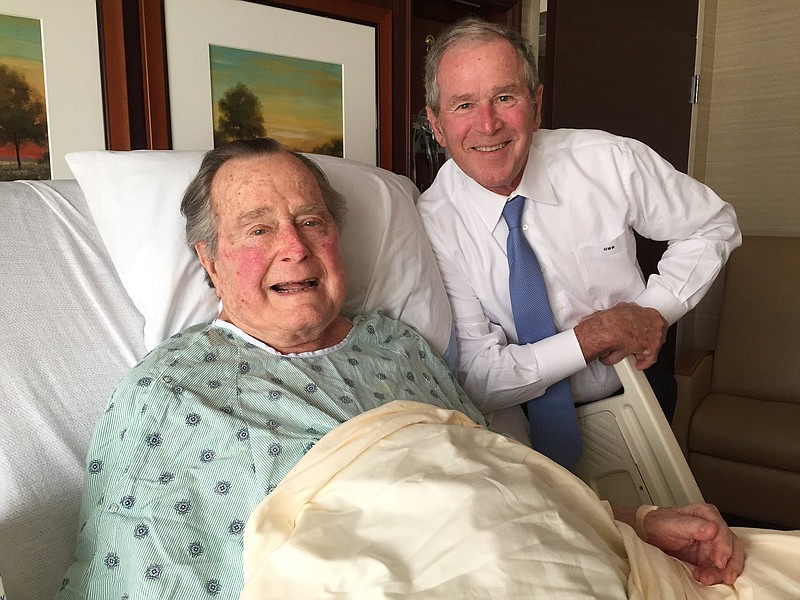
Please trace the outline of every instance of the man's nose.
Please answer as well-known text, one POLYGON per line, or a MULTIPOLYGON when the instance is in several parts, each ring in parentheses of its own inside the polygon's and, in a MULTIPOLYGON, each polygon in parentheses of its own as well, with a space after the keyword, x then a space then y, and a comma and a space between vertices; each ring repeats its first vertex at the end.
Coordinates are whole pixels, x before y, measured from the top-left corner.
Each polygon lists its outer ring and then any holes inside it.
POLYGON ((304 259, 308 254, 308 248, 300 230, 295 225, 280 228, 277 240, 278 244, 278 249, 281 260, 298 262, 304 259))
POLYGON ((491 103, 487 103, 479 106, 478 113, 478 125, 482 133, 487 134, 493 133, 501 128, 499 116, 495 106, 491 103))

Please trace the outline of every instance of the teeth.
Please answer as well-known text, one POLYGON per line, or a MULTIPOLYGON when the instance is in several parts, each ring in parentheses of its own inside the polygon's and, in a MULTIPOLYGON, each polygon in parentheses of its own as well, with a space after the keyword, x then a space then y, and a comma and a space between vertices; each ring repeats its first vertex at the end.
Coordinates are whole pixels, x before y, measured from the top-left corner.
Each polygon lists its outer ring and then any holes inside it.
POLYGON ((506 146, 509 142, 505 142, 492 146, 474 147, 475 150, 482 152, 490 152, 498 150, 506 146))
POLYGON ((308 289, 316 288, 319 282, 318 279, 312 278, 307 280, 295 282, 282 282, 272 285, 271 289, 279 293, 287 293, 304 291, 308 289))

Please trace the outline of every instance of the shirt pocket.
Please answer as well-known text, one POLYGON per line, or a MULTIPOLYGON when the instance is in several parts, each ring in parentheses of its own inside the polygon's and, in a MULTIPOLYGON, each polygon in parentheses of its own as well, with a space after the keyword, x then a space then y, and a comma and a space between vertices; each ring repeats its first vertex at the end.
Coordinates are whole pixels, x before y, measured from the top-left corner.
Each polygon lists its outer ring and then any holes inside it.
POLYGON ((627 230, 614 237, 609 239, 582 245, 575 250, 575 256, 584 286, 588 293, 588 298, 595 310, 607 309, 620 302, 634 300, 645 288, 645 282, 636 258, 636 246, 633 231, 627 230))

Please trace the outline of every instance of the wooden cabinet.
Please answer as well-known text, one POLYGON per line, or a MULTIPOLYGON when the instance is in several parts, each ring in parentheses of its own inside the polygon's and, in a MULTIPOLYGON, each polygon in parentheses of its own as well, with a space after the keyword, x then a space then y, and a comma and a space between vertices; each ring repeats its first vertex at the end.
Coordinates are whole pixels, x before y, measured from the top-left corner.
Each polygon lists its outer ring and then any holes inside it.
POLYGON ((680 171, 687 171, 691 120, 690 88, 694 72, 698 5, 698 0, 664 0, 644 3, 634 0, 547 0, 547 41, 543 120, 546 127, 596 128, 637 139, 649 145, 680 171))

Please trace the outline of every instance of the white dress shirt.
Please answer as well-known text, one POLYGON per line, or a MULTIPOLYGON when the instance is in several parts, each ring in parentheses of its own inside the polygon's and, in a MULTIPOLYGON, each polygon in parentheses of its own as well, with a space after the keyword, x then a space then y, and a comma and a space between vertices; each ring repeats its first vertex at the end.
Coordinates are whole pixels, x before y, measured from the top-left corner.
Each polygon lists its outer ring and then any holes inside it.
POLYGON ((608 396, 621 386, 613 369, 594 361, 587 366, 572 328, 585 316, 624 301, 655 308, 671 325, 699 302, 741 239, 734 210, 706 186, 679 172, 642 143, 598 131, 542 130, 536 132, 521 183, 508 197, 490 192, 465 175, 451 159, 441 168, 432 186, 419 197, 417 207, 430 240, 451 302, 458 345, 459 380, 478 407, 487 415, 540 396, 550 384, 569 376, 576 405, 608 396), (541 264, 557 331, 555 336, 532 344, 518 345, 509 294, 506 240, 509 231, 501 213, 506 200, 519 194, 528 198, 523 215, 523 229, 541 264), (648 238, 670 242, 658 266, 658 272, 645 282, 636 259, 634 230, 648 238))

